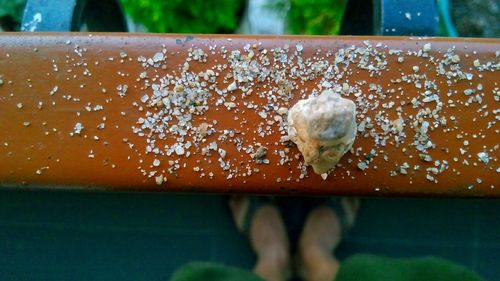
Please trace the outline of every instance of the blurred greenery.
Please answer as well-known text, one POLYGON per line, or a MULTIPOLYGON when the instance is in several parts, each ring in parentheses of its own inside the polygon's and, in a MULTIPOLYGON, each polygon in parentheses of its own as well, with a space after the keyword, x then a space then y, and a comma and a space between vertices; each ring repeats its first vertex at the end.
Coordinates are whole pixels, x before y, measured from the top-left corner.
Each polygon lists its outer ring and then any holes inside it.
POLYGON ((21 22, 24 8, 26 0, 0 0, 0 26, 9 30, 18 30, 21 22))
MULTIPOLYGON (((242 12, 247 2, 243 0, 193 0, 189 1, 177 0, 121 0, 125 10, 135 21, 144 25, 152 32, 193 33, 233 33, 238 26, 242 12)), ((293 34, 305 34, 334 35, 339 33, 347 0, 278 0, 270 7, 286 12, 287 9, 287 32, 293 34)))
MULTIPOLYGON (((144 25, 150 32, 173 33, 235 33, 246 6, 246 0, 120 0, 126 13, 136 22, 144 25)), ((318 34, 333 35, 339 33, 347 0, 276 0, 273 7, 287 13, 287 32, 293 34, 318 34)), ((17 29, 21 21, 23 10, 26 0, 0 0, 0 20, 5 20, 17 29)))
POLYGON ((339 34, 347 1, 348 0, 281 0, 284 7, 287 1, 289 2, 289 9, 287 17, 287 31, 292 34, 323 35, 334 35, 339 34))
POLYGON ((147 27, 150 32, 173 33, 233 33, 238 26, 240 17, 242 16, 246 0, 241 0, 142 0, 121 0, 124 8, 128 15, 130 15, 134 21, 142 24, 147 27))
POLYGON ((0 0, 0 17, 10 16, 11 17, 15 20, 19 22, 21 21, 21 19, 26 0, 0 0))

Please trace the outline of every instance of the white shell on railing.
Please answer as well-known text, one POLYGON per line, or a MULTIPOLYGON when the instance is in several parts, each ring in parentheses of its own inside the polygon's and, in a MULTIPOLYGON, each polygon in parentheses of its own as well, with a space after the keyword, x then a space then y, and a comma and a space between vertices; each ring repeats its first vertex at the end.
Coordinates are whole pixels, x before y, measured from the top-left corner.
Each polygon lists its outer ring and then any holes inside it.
POLYGON ((354 141, 356 133, 356 107, 354 102, 348 99, 342 97, 337 93, 328 90, 323 92, 317 97, 312 96, 297 103, 289 110, 288 117, 288 133, 291 140, 295 143, 302 154, 307 164, 311 165, 317 174, 322 174, 335 167, 340 159, 351 147, 354 141))

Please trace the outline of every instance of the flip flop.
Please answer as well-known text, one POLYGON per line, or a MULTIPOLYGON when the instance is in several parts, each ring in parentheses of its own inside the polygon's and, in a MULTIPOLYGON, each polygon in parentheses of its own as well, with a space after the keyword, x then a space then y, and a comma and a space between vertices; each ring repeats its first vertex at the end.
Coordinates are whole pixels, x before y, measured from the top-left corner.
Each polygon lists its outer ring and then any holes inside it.
POLYGON ((360 202, 358 198, 338 197, 331 197, 323 204, 333 209, 339 219, 342 230, 341 231, 342 239, 345 239, 348 233, 351 229, 354 224, 357 214, 359 207, 360 202))
MULTIPOLYGON (((346 238, 349 231, 352 227, 354 223, 360 203, 358 198, 353 198, 328 197, 330 198, 322 198, 316 201, 314 206, 312 206, 311 211, 315 208, 322 207, 327 207, 332 209, 338 218, 341 229, 340 232, 340 242, 346 238)), ((299 254, 294 257, 294 262, 295 272, 298 278, 301 278, 296 280, 305 280, 304 278, 306 275, 304 265, 299 254)))
POLYGON ((252 220, 256 211, 261 207, 265 205, 275 205, 274 198, 269 196, 236 196, 231 198, 230 198, 230 209, 238 231, 244 235, 249 239, 250 232, 250 228, 252 220), (231 206, 231 204, 244 204, 239 207, 243 209, 238 211, 242 213, 236 214, 236 211, 232 208, 236 208, 236 206, 231 206), (243 202, 235 203, 231 201, 232 199, 233 201, 240 200, 244 200, 243 202))

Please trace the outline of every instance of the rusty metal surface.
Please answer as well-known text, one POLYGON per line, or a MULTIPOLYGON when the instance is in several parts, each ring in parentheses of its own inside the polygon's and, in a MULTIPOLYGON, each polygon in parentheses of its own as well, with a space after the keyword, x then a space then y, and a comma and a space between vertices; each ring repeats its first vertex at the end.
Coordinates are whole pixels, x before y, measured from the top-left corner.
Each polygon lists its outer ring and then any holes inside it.
MULTIPOLYGON (((328 37, 185 35, 100 34, 7 34, 0 34, 0 138, 0 185, 57 188, 99 188, 125 190, 266 193, 282 194, 424 196, 500 196, 498 164, 498 71, 500 39, 465 39, 385 37, 328 37), (369 117, 373 120, 373 129, 358 133, 352 152, 343 157, 339 166, 324 180, 309 167, 302 179, 299 167, 302 159, 296 147, 290 146, 283 158, 285 146, 280 140, 279 122, 274 122, 277 107, 289 107, 316 89, 338 86, 342 94, 356 101, 362 112, 358 112, 358 124, 369 117), (147 112, 156 113, 162 109, 140 101, 144 95, 153 96, 151 86, 169 74, 173 82, 181 73, 195 73, 203 83, 203 76, 209 68, 219 75, 213 84, 208 83, 205 90, 210 94, 206 112, 193 118, 191 132, 202 123, 213 124, 214 134, 184 150, 191 155, 156 155, 146 152, 148 134, 141 136, 132 129, 147 112), (277 92, 270 93, 281 81, 265 80, 242 90, 247 83, 238 83, 238 90, 223 93, 236 77, 229 75, 231 66, 228 58, 233 50, 240 50, 244 60, 250 61, 269 56, 271 73, 282 73, 292 88, 287 100, 270 101, 277 92), (432 111, 441 102, 442 107, 437 116, 424 117, 430 125, 428 136, 434 146, 424 153, 412 145, 415 133, 421 125, 413 126, 418 112, 427 107, 432 111), (307 79, 291 75, 299 59, 326 63, 307 79), (234 145, 236 137, 245 149, 261 145, 268 147, 268 164, 257 164, 250 154, 234 145), (230 169, 221 169, 218 150, 202 156, 201 149, 214 141, 226 152, 222 160, 230 169), (189 70, 185 66, 187 54, 200 47, 208 56, 206 62, 189 61, 189 70), (390 132, 393 121, 399 118, 404 122, 405 137, 390 132), (338 63, 338 69, 333 68, 336 56, 348 58, 348 54, 353 55, 351 64, 338 63), (165 52, 166 58, 154 66, 147 61, 159 52, 165 52), (236 106, 215 105, 221 96, 236 106), (374 135, 382 136, 387 135, 386 145, 377 144, 374 135), (448 56, 445 73, 440 75, 439 65, 448 56), (166 181, 158 185, 154 178, 163 174, 166 181), (84 127, 80 134, 74 134, 77 122, 84 127), (437 88, 428 90, 424 81, 431 81, 437 88), (270 134, 259 137, 259 126, 270 134), (363 52, 372 53, 363 64, 363 52), (432 161, 423 161, 421 155, 428 154, 432 161), (403 81, 402 77, 413 77, 412 83, 403 81), (432 49, 421 52, 427 42, 432 49), (446 125, 434 117, 445 117, 446 125), (256 104, 256 108, 248 108, 248 103, 256 104), (224 137, 224 130, 234 132, 224 137), (137 61, 142 55, 147 62, 137 61), (279 54, 275 64, 273 53, 279 54), (154 166, 154 158, 161 162, 154 166), (382 126, 386 120, 389 128, 382 126)), ((177 140, 167 134, 165 140, 156 139, 157 147, 172 146, 177 140)))

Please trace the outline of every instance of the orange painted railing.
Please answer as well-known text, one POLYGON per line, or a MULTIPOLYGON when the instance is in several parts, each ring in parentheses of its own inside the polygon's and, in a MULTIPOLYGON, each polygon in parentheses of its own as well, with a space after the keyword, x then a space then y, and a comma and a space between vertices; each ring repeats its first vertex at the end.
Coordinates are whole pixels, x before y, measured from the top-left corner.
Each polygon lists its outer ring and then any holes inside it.
POLYGON ((0 183, 2 187, 97 188, 125 190, 180 191, 243 193, 436 196, 499 196, 499 125, 500 39, 482 39, 382 37, 329 37, 115 34, 32 34, 0 33, 0 183), (304 165, 298 149, 286 139, 286 110, 298 100, 329 88, 356 102, 357 109, 358 134, 352 149, 325 179, 304 165))

